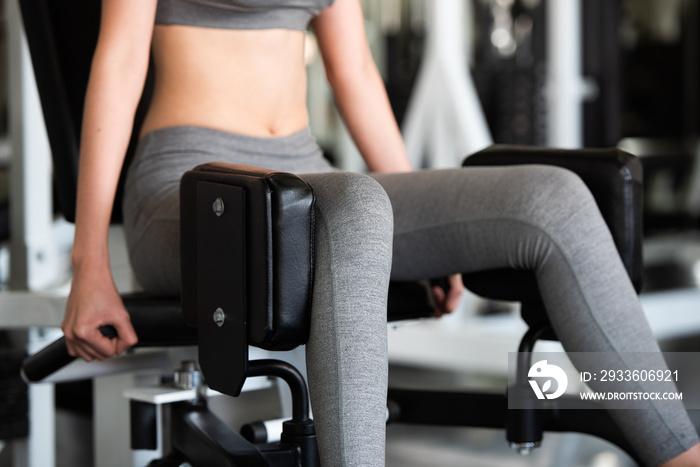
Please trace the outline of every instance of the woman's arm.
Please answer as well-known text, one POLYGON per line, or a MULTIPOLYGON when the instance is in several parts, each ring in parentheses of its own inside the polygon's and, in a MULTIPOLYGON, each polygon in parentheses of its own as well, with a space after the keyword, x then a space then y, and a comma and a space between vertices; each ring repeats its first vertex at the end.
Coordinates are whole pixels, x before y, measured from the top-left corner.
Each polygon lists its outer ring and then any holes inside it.
POLYGON ((73 282, 62 327, 70 354, 87 360, 102 359, 122 352, 138 341, 116 289, 110 272, 108 245, 108 230, 117 185, 131 133, 135 111, 143 89, 149 60, 150 46, 157 0, 103 0, 100 33, 92 64, 85 102, 81 140, 76 213, 76 228, 72 259, 74 270, 73 282), (99 334, 98 327, 109 324, 114 326, 119 334, 118 338, 110 340, 99 334))
POLYGON ((362 9, 359 0, 335 0, 334 4, 314 19, 312 23, 323 58, 327 77, 334 94, 337 105, 352 137, 370 170, 374 172, 398 172, 411 170, 398 126, 392 112, 384 84, 371 55, 367 40, 362 9))
MULTIPOLYGON (((324 61, 327 77, 334 94, 337 105, 350 132, 371 172, 402 172, 411 170, 401 135, 392 111, 383 81, 372 58, 367 40, 360 0, 335 0, 334 4, 314 19, 313 25, 324 61)), ((464 288, 460 274, 448 277, 449 286, 447 291, 437 286, 432 289, 436 305, 436 316, 452 312, 457 306, 464 288)))

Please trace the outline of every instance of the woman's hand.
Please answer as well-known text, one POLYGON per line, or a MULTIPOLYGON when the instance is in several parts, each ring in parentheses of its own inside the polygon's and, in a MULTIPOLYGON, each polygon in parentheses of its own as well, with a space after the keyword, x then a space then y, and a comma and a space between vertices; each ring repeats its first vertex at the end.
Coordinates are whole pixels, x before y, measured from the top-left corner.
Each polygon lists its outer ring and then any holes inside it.
POLYGON ((135 344, 138 340, 135 332, 131 324, 129 315, 125 308, 117 291, 110 272, 104 268, 94 269, 78 267, 74 271, 74 277, 71 291, 69 295, 66 311, 62 325, 62 329, 65 335, 67 347, 70 355, 89 361, 97 359, 101 361, 114 355, 119 355, 135 344), (99 330, 99 326, 111 325, 116 329, 118 336, 112 339, 105 337, 99 330))
POLYGON ((448 282, 447 292, 441 286, 437 285, 433 286, 432 290, 435 303, 435 312, 434 316, 441 317, 442 315, 452 313, 458 305, 465 288, 463 284, 461 274, 456 274, 446 278, 448 282))

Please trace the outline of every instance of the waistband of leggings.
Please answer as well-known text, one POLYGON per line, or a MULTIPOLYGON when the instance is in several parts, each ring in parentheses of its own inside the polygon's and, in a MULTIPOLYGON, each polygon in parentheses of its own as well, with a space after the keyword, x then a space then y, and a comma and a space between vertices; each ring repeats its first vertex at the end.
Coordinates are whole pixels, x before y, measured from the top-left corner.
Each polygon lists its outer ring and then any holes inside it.
POLYGON ((263 154, 269 156, 287 157, 297 155, 308 155, 319 150, 318 144, 308 127, 286 136, 276 137, 258 137, 239 134, 210 128, 193 126, 174 126, 155 130, 144 136, 139 143, 139 146, 146 147, 154 145, 166 149, 202 148, 223 147, 255 154, 263 154))

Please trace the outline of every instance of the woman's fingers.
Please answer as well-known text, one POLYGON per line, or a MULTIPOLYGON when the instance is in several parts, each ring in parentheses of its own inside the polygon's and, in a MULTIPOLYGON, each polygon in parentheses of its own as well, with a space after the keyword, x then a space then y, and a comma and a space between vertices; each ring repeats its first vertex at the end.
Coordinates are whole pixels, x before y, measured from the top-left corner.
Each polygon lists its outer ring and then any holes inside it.
POLYGON ((435 304, 435 310, 434 317, 440 317, 447 312, 445 304, 446 293, 441 286, 433 286, 432 291, 435 304))
POLYGON ((447 277, 448 285, 446 290, 439 286, 434 286, 432 290, 436 307, 435 312, 436 317, 451 313, 456 309, 459 304, 460 300, 465 288, 460 273, 447 277))
POLYGON ((456 274, 448 277, 449 287, 447 292, 446 303, 446 307, 447 313, 452 313, 458 306, 462 296, 465 289, 463 283, 461 274, 456 274))
POLYGON ((66 333, 67 346, 70 354, 86 360, 87 361, 98 360, 102 361, 114 355, 115 353, 115 345, 111 340, 103 336, 97 328, 92 329, 88 328, 83 328, 78 331, 75 331, 70 334, 66 333))
POLYGON ((66 339, 66 344, 68 351, 69 355, 78 358, 82 359, 89 362, 98 359, 99 354, 94 351, 88 346, 78 343, 73 340, 66 339))
POLYGON ((138 339, 135 330, 128 319, 113 324, 117 332, 118 337, 114 339, 115 351, 116 355, 119 355, 123 353, 138 342, 138 339))

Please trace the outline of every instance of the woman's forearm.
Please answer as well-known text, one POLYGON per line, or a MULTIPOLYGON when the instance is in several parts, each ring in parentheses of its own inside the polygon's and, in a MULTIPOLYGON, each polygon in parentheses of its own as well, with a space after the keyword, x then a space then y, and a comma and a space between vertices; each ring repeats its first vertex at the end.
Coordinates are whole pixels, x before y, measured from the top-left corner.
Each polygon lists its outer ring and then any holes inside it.
POLYGON ((110 66, 95 63, 91 80, 86 99, 82 132, 76 212, 76 229, 73 256, 74 265, 82 264, 86 261, 103 265, 108 258, 107 243, 107 236, 116 189, 132 127, 133 118, 138 100, 139 79, 135 76, 128 76, 110 66))
POLYGON ((313 28, 318 38, 328 79, 335 95, 336 103, 353 138, 370 170, 380 172, 398 172, 411 170, 398 126, 395 120, 383 82, 371 55, 366 35, 363 12, 359 0, 337 0, 314 19, 313 28))
POLYGON ((349 130, 360 152, 363 156, 370 170, 374 172, 395 172, 410 171, 411 167, 406 155, 405 149, 398 126, 394 117, 382 79, 373 61, 369 57, 359 68, 346 73, 329 73, 328 77, 335 96, 338 107, 349 130))
POLYGON ((81 136, 76 215, 76 230, 72 260, 75 267, 87 263, 101 267, 108 266, 107 235, 118 181, 132 129, 134 115, 144 85, 148 62, 148 41, 144 44, 117 43, 108 37, 97 45, 86 95, 81 136))

